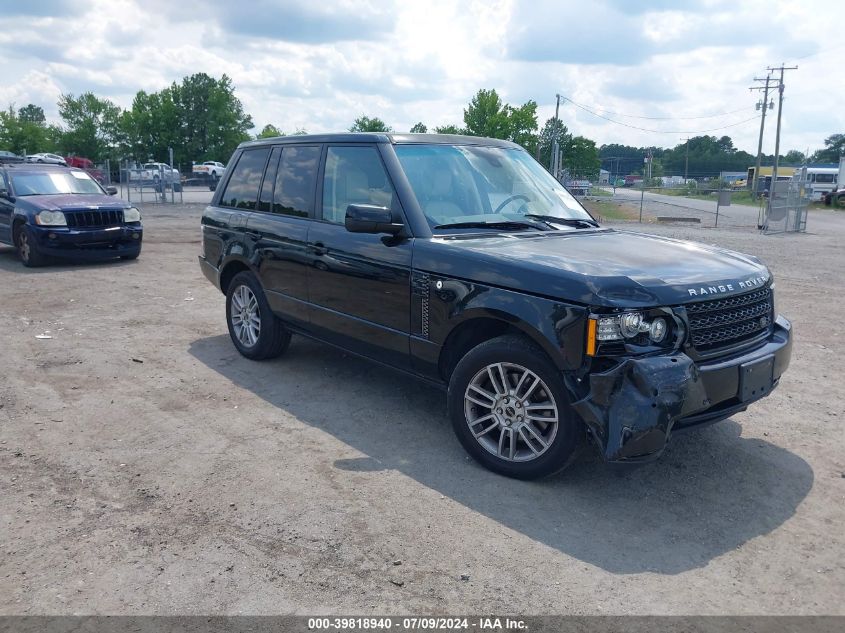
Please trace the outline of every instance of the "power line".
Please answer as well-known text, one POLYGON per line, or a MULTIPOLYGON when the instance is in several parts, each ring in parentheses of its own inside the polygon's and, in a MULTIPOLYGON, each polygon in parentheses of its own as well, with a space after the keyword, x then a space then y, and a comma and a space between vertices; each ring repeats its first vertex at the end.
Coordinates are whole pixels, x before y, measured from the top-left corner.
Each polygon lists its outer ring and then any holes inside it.
MULTIPOLYGON (((592 110, 597 110, 607 114, 629 118, 652 120, 695 120, 715 118, 728 115, 747 110, 747 108, 742 108, 718 114, 698 116, 680 117, 657 117, 651 116, 631 115, 610 111, 603 108, 594 107, 592 110)), ((572 100, 567 98, 565 99, 576 105, 585 109, 590 110, 588 107, 577 103, 572 100)))
POLYGON ((646 132, 662 134, 682 134, 693 135, 722 130, 738 126, 759 119, 758 114, 750 118, 723 126, 695 131, 687 130, 673 131, 659 130, 640 127, 612 119, 594 111, 565 97, 560 97, 569 102, 577 107, 592 115, 618 125, 646 132))

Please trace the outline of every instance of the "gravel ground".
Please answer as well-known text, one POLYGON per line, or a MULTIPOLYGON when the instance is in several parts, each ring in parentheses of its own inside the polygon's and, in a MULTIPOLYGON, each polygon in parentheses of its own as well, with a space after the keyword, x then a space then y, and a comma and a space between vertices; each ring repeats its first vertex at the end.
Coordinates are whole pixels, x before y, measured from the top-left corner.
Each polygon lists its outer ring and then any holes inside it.
POLYGON ((775 271, 780 310, 795 322, 793 362, 775 394, 728 421, 676 437, 661 461, 633 470, 611 471, 589 452, 561 476, 535 483, 507 480, 470 462, 450 432, 442 392, 316 343, 296 338, 287 356, 271 362, 253 363, 237 355, 226 333, 223 298, 202 276, 197 265, 199 205, 148 208, 144 251, 138 262, 23 269, 9 248, 0 247, 0 495, 0 614, 534 613, 538 614, 845 614, 845 460, 843 423, 843 323, 836 312, 843 293, 845 215, 812 211, 806 235, 762 236, 752 230, 647 225, 646 230, 740 249, 762 257, 775 271))

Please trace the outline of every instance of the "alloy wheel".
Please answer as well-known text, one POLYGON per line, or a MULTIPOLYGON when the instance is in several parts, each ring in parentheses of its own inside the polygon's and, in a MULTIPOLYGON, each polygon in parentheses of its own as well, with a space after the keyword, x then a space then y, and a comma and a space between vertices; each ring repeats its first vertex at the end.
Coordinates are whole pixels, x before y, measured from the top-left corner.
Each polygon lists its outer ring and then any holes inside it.
POLYGON ((534 460, 544 454, 553 443, 559 428, 559 413, 557 404, 548 385, 535 373, 520 365, 512 363, 494 363, 483 368, 471 380, 464 394, 464 409, 466 422, 474 438, 485 450, 499 458, 511 462, 522 462, 534 460))
POLYGON ((230 308, 230 318, 235 335, 240 343, 246 347, 253 347, 258 341, 261 329, 261 322, 258 301, 252 289, 245 285, 240 285, 235 290, 232 296, 230 308))

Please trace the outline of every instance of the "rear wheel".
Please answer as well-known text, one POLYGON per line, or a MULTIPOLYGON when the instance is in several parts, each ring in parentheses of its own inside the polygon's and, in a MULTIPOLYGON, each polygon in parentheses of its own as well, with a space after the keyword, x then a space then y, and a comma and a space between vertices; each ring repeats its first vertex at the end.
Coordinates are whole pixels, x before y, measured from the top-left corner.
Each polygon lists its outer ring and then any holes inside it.
POLYGON ((285 352, 290 343, 291 335, 280 319, 272 312, 259 282, 251 272, 244 271, 236 275, 231 281, 227 290, 226 310, 227 324, 234 345, 243 356, 255 360, 275 358, 285 352))
POLYGON ((448 398, 448 409, 455 433, 468 453, 490 470, 511 477, 522 479, 535 479, 555 473, 566 467, 574 457, 583 432, 582 424, 570 407, 568 396, 559 371, 536 345, 521 337, 509 335, 492 339, 472 349, 457 365, 450 379, 448 398))
POLYGON ((18 225, 15 231, 15 235, 14 239, 18 254, 24 266, 31 267, 36 267, 43 266, 45 262, 45 257, 41 252, 36 241, 29 235, 25 225, 18 225))

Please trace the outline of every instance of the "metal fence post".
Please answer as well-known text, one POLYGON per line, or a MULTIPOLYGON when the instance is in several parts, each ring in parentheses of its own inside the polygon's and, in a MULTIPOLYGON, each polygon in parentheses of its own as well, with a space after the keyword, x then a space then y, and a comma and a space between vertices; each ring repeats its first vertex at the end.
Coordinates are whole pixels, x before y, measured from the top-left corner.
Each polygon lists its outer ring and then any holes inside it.
POLYGON ((642 223, 643 209, 644 196, 645 186, 643 181, 643 184, 641 188, 641 199, 640 204, 639 219, 639 223, 642 223))

